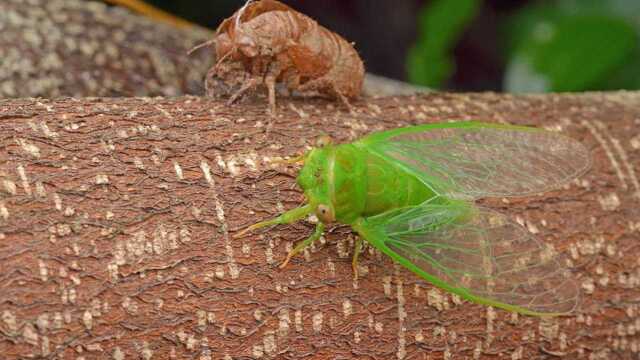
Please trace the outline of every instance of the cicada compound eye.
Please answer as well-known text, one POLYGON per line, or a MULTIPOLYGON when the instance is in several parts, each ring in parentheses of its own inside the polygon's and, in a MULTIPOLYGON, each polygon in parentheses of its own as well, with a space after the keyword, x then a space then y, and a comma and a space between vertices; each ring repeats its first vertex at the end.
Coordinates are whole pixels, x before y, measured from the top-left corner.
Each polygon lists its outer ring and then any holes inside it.
POLYGON ((336 220, 335 219, 335 218, 332 208, 324 204, 320 204, 317 208, 316 214, 319 219, 324 223, 330 223, 336 220))
POLYGON ((320 136, 316 141, 316 146, 320 148, 322 148, 329 145, 333 143, 333 141, 331 137, 327 135, 322 135, 324 136, 320 136))

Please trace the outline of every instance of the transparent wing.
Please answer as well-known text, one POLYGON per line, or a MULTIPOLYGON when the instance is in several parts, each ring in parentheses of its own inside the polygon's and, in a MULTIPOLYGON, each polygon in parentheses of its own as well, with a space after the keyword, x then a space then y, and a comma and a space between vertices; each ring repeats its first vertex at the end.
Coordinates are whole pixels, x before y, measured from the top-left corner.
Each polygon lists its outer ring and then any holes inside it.
POLYGON ((488 209, 479 208, 467 203, 460 202, 446 205, 426 204, 369 218, 361 233, 368 241, 409 269, 438 286, 473 301, 510 310, 534 315, 566 313, 574 309, 579 299, 579 288, 570 273, 561 265, 553 248, 540 242, 521 226, 508 220, 504 215, 488 209))
POLYGON ((470 199, 491 196, 517 196, 541 192, 556 188, 570 181, 583 173, 590 167, 590 153, 581 143, 563 135, 533 128, 472 122, 455 123, 419 126, 374 134, 361 142, 375 153, 392 161, 400 162, 437 193, 451 197, 470 199))

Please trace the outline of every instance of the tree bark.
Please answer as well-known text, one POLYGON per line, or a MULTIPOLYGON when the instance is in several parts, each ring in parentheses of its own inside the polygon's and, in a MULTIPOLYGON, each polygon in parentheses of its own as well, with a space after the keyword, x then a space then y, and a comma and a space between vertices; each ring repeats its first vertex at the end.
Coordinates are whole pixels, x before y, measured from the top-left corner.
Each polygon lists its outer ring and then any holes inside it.
POLYGON ((188 29, 179 29, 141 16, 137 16, 123 8, 109 7, 104 4, 92 1, 66 0, 1 0, 0 8, 0 98, 83 96, 173 96, 185 94, 204 94, 204 89, 202 81, 207 70, 214 61, 211 52, 201 51, 187 57, 187 52, 196 45, 211 39, 211 31, 194 26, 188 29))
POLYGON ((172 99, 154 98, 30 100, 0 100, 0 352, 4 358, 107 359, 352 358, 375 359, 540 358, 629 359, 639 355, 640 345, 639 185, 636 170, 640 156, 640 93, 619 92, 576 95, 515 96, 490 94, 426 94, 421 96, 360 100, 351 114, 324 100, 279 98, 279 115, 272 119, 265 114, 265 99, 228 107, 218 101, 195 97, 172 99), (348 227, 335 226, 309 252, 295 258, 284 270, 277 267, 291 245, 311 233, 313 225, 305 221, 255 232, 238 240, 230 237, 239 229, 298 205, 303 200, 294 180, 299 168, 268 161, 307 150, 319 134, 329 134, 342 143, 374 131, 412 124, 470 119, 542 126, 574 137, 593 150, 592 171, 565 188, 535 197, 485 200, 486 204, 515 218, 543 241, 551 243, 569 259, 567 264, 582 284, 583 299, 578 310, 569 316, 547 319, 523 316, 462 301, 428 284, 368 247, 362 256, 359 280, 353 278, 350 256, 355 238, 348 227))

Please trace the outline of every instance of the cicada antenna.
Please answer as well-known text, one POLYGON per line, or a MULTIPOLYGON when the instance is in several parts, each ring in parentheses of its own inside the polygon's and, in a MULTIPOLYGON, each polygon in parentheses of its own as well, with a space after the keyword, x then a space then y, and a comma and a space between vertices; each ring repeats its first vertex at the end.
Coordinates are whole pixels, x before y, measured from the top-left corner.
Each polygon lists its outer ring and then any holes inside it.
POLYGON ((214 38, 205 42, 196 45, 187 52, 187 56, 191 56, 194 52, 202 48, 211 46, 214 42, 215 44, 215 36, 214 38))

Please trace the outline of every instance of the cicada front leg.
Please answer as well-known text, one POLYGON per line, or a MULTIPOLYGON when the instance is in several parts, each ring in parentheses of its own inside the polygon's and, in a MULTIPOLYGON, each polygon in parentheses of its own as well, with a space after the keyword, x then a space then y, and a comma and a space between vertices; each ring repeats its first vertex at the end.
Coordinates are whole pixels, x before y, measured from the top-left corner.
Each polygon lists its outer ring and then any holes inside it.
POLYGON ((315 229, 314 233, 310 237, 303 241, 297 244, 288 254, 283 262, 279 267, 282 269, 287 265, 291 258, 302 251, 307 247, 311 245, 314 241, 318 240, 322 235, 324 231, 324 225, 322 222, 318 222, 315 229))
POLYGON ((250 91, 254 91, 259 85, 263 84, 263 78, 256 76, 251 76, 246 79, 240 88, 231 96, 227 102, 229 106, 233 104, 242 98, 246 93, 250 91))
POLYGON ((309 204, 308 204, 301 207, 295 208, 284 213, 273 219, 265 221, 260 222, 252 225, 241 231, 233 236, 234 238, 238 238, 249 232, 260 228, 274 225, 285 224, 289 224, 301 219, 305 217, 310 214, 313 210, 309 204))

